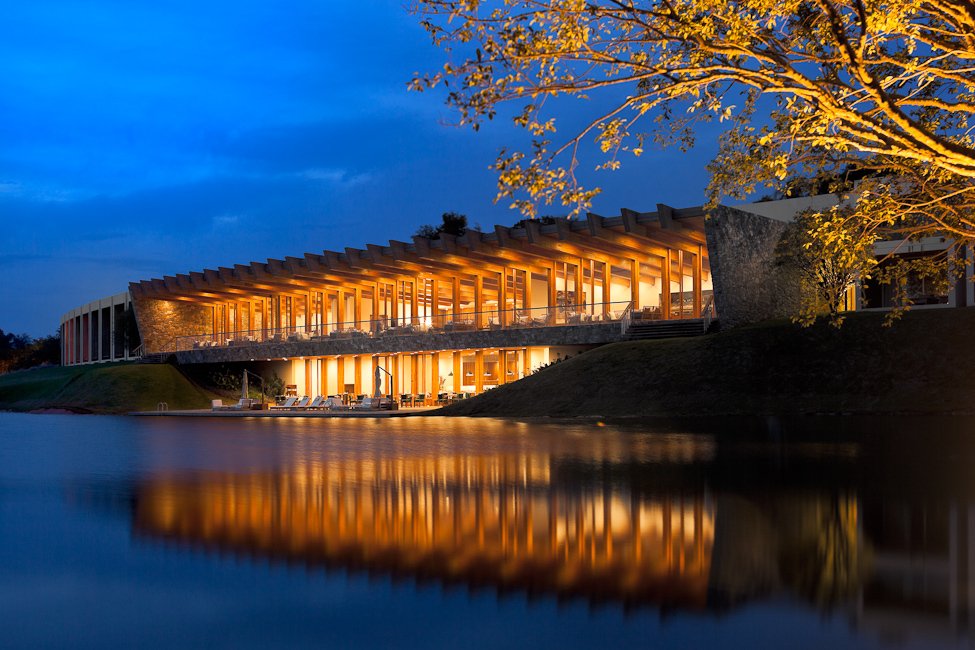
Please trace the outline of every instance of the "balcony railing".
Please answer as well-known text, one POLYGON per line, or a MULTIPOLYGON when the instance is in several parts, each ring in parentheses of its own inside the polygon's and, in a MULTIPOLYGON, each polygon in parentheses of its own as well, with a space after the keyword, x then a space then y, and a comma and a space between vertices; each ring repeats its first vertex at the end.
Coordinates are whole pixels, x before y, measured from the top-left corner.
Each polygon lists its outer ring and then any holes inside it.
POLYGON ((425 333, 438 333, 515 329, 539 327, 586 325, 605 322, 619 322, 631 307, 629 300, 594 304, 469 312, 412 318, 393 318, 385 316, 367 320, 233 331, 223 333, 180 336, 175 338, 173 352, 215 347, 250 346, 262 344, 357 338, 377 338, 407 336, 425 333))

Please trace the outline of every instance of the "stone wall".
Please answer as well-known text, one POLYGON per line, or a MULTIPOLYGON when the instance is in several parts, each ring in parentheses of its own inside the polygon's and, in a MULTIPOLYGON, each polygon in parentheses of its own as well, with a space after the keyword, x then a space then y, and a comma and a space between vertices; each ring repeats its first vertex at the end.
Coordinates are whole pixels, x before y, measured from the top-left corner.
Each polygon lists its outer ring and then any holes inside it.
POLYGON ((132 303, 143 344, 145 353, 150 354, 170 350, 174 348, 174 339, 179 336, 198 335, 212 331, 212 308, 194 303, 140 298, 133 298, 132 303))
POLYGON ((775 247, 788 223, 720 205, 709 215, 705 225, 707 243, 713 281, 716 311, 722 327, 727 328, 774 318, 790 317, 798 313, 803 285, 793 271, 774 265, 775 247))
POLYGON ((621 324, 616 322, 564 326, 457 332, 431 332, 397 336, 356 336, 348 338, 326 338, 308 341, 250 343, 229 346, 178 351, 176 356, 179 363, 221 363, 245 361, 256 358, 270 358, 313 357, 335 355, 390 353, 419 351, 569 345, 598 345, 622 340, 621 324))

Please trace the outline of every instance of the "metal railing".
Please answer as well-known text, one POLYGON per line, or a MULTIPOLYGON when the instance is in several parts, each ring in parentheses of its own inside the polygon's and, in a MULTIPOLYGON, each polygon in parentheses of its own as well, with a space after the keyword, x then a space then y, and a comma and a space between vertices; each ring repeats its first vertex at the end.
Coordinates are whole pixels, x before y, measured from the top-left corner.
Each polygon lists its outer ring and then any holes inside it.
POLYGON ((629 302, 626 307, 620 320, 621 330, 621 334, 625 336, 630 328, 630 324, 632 319, 632 302, 629 302))
POLYGON ((713 296, 708 298, 708 299, 702 311, 703 329, 704 333, 707 333, 714 319, 714 309, 713 296))
POLYGON ((627 301, 590 304, 456 313, 412 318, 399 318, 380 316, 374 319, 287 327, 244 330, 211 334, 177 336, 170 351, 184 351, 214 347, 249 346, 261 344, 356 338, 377 338, 415 335, 422 333, 441 333, 582 325, 606 322, 620 322, 629 312, 631 303, 627 301))

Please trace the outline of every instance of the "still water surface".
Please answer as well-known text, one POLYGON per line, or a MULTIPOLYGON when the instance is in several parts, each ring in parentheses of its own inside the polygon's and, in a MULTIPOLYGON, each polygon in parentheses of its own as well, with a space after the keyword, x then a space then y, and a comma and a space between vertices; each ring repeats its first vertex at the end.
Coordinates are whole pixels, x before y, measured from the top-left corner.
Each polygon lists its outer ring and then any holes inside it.
POLYGON ((834 419, 700 422, 616 427, 429 418, 381 420, 243 420, 0 414, 0 647, 276 648, 281 647, 535 647, 910 648, 971 647, 975 606, 975 419, 834 419))

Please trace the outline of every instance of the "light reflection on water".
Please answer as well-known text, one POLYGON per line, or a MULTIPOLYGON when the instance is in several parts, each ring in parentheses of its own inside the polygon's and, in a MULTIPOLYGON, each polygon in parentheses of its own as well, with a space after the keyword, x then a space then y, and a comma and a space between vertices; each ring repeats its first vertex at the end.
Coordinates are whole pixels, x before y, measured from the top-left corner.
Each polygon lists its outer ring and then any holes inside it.
MULTIPOLYGON (((618 636, 621 643, 654 637, 662 645, 776 646, 786 641, 799 646, 968 645, 975 614, 975 483, 966 470, 975 456, 972 420, 821 420, 790 425, 776 422, 665 424, 620 427, 423 418, 366 421, 49 418, 0 415, 0 453, 0 485, 0 524, 19 508, 3 505, 32 497, 35 507, 57 509, 30 489, 31 463, 48 455, 58 462, 59 499, 80 527, 108 519, 107 538, 121 525, 132 537, 100 570, 119 573, 113 562, 162 561, 175 571, 168 590, 207 589, 182 574, 189 567, 232 560, 234 575, 214 578, 208 587, 246 575, 256 589, 282 588, 296 565, 320 572, 287 595, 301 604, 307 589, 327 586, 348 609, 361 597, 365 607, 405 608, 406 617, 434 616, 420 637, 438 646, 436 607, 450 607, 471 626, 492 622, 502 636, 476 638, 471 645, 528 645, 519 631, 550 623, 562 645, 580 646, 618 636), (457 585, 475 593, 519 594, 528 600, 515 612, 487 608, 475 597, 452 594, 457 585), (442 601, 428 611, 420 585, 439 584, 442 601), (419 585, 405 592, 372 582, 382 576, 419 585), (336 572, 370 577, 366 585, 336 584, 336 572), (539 605, 547 601, 598 608, 587 614, 539 605), (285 572, 253 577, 247 568, 267 562, 285 572), (598 612, 619 612, 612 629, 598 612), (38 423, 54 425, 49 432, 23 428, 38 423), (788 612, 765 609, 786 603, 788 612)), ((333 621, 340 645, 417 645, 383 637, 362 639, 333 621)), ((85 563, 85 547, 100 540, 80 537, 70 551, 85 563)), ((16 599, 16 587, 0 580, 0 604, 16 599)), ((145 576, 130 567, 123 572, 137 591, 145 576)), ((233 645, 257 645, 256 637, 243 637, 233 645)), ((1 542, 18 552, 17 535, 1 542)), ((51 473, 47 462, 35 474, 51 473)))

